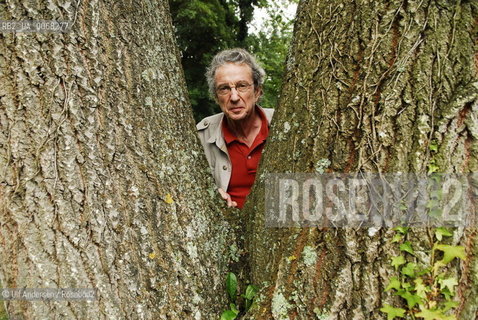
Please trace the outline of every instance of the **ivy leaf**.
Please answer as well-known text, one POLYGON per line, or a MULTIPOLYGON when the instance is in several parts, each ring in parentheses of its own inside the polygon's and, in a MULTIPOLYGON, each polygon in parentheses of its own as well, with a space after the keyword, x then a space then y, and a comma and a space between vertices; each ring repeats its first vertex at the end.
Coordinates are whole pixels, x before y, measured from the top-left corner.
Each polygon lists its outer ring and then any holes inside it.
POLYGON ((420 312, 414 315, 419 318, 423 318, 426 320, 456 320, 455 316, 454 315, 448 316, 444 315, 442 311, 438 310, 433 310, 425 309, 420 312))
POLYGON ((417 272, 416 271, 416 276, 419 277, 424 276, 422 275, 430 274, 431 270, 431 268, 426 268, 421 270, 417 272))
POLYGON ((392 320, 396 318, 394 317, 404 317, 405 313, 406 310, 401 308, 395 308, 391 306, 388 304, 384 304, 384 306, 379 310, 387 314, 387 320, 392 320))
POLYGON ((407 252, 413 255, 415 254, 410 242, 408 241, 405 242, 400 245, 400 250, 403 251, 407 252))
POLYGON ((447 300, 451 300, 454 294, 451 292, 450 291, 446 286, 445 288, 441 289, 440 292, 445 298, 447 300))
POLYGON ((444 235, 448 237, 453 235, 447 228, 443 227, 440 227, 435 230, 435 235, 438 241, 441 241, 444 235))
POLYGON ((232 320, 236 319, 237 315, 231 310, 227 310, 227 311, 222 312, 220 320, 232 320))
POLYGON ((406 281, 405 281, 401 284, 402 286, 402 288, 406 289, 404 290, 409 290, 409 287, 410 289, 412 285, 406 281))
POLYGON ((399 232, 404 235, 406 235, 408 232, 409 228, 407 227, 396 227, 392 230, 399 232))
POLYGON ((440 289, 448 288, 451 294, 454 295, 454 288, 457 284, 458 285, 457 279, 454 277, 450 277, 452 278, 443 279, 439 279, 440 289))
POLYGON ((415 286, 415 290, 418 296, 424 299, 426 299, 427 295, 427 292, 430 292, 430 289, 426 286, 423 284, 423 280, 420 278, 414 280, 415 286))
POLYGON ((421 302, 421 298, 417 295, 413 294, 408 291, 403 291, 396 294, 398 295, 405 299, 409 308, 410 309, 411 309, 417 304, 421 302))
POLYGON ((430 174, 438 171, 439 170, 439 166, 435 165, 437 164, 431 163, 429 164, 428 165, 428 174, 430 174))
POLYGON ((443 259, 439 261, 445 264, 446 264, 450 262, 455 258, 459 258, 463 260, 466 260, 465 248, 462 246, 455 246, 440 244, 438 244, 434 247, 444 253, 443 259))
POLYGON ((394 235, 391 241, 393 243, 400 242, 402 240, 403 236, 404 235, 402 235, 398 233, 394 235))
POLYGON ((390 291, 388 290, 394 289, 398 290, 402 287, 401 286, 399 279, 396 277, 392 277, 388 285, 385 290, 386 291, 390 291))
POLYGON ((230 301, 234 302, 236 301, 237 287, 237 279, 235 274, 231 272, 229 272, 226 279, 226 289, 230 299, 230 301))
POLYGON ((444 303, 445 307, 444 307, 442 311, 444 312, 442 313, 444 313, 453 308, 458 306, 459 304, 459 302, 455 301, 447 301, 445 302, 444 303))
POLYGON ((396 257, 392 257, 392 261, 391 265, 396 268, 394 269, 397 270, 399 269, 397 268, 401 265, 405 264, 406 262, 405 258, 402 256, 398 256, 396 257))
POLYGON ((415 274, 414 269, 415 271, 416 265, 415 263, 408 263, 403 269, 402 267, 401 273, 410 277, 413 278, 415 274))

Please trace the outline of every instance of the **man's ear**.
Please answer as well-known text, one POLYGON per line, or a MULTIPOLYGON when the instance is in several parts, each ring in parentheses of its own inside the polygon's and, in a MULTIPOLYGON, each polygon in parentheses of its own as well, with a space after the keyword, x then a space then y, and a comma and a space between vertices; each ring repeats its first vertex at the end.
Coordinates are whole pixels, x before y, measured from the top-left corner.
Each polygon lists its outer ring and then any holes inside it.
POLYGON ((260 87, 255 88, 255 92, 256 102, 259 101, 260 98, 263 94, 262 86, 260 87))

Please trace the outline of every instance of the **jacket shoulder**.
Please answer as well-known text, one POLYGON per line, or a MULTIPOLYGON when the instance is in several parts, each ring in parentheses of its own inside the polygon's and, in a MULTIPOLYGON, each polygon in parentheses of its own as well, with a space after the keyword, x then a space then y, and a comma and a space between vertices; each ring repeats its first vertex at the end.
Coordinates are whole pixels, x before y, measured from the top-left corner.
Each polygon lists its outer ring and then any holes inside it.
POLYGON ((273 117, 273 116, 275 109, 269 108, 262 108, 262 110, 264 113, 267 119, 269 124, 270 124, 273 117))
POLYGON ((221 120, 223 115, 222 113, 220 113, 210 116, 207 117, 198 122, 196 126, 197 130, 200 131, 204 130, 211 126, 217 125, 221 120))

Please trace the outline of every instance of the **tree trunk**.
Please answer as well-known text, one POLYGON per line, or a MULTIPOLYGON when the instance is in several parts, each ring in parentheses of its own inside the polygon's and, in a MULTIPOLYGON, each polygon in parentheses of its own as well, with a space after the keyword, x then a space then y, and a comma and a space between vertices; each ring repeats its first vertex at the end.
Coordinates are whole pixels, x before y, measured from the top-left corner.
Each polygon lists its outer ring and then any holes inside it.
MULTIPOLYGON (((264 222, 264 194, 265 174, 277 172, 374 172, 387 173, 402 172, 425 173, 429 171, 467 173, 478 171, 478 67, 477 32, 478 4, 473 1, 333 1, 308 0, 299 4, 292 45, 289 54, 281 99, 275 115, 257 182, 245 210, 249 215, 247 239, 252 282, 262 287, 257 307, 249 319, 386 319, 386 314, 380 311, 385 303, 398 307, 404 303, 389 290, 384 291, 390 279, 397 274, 389 261, 400 253, 397 244, 390 241, 396 231, 384 228, 377 231, 347 228, 266 228, 264 222)), ((478 248, 476 227, 471 226, 463 230, 457 229, 450 243, 464 245, 468 258, 464 261, 455 259, 448 271, 457 276, 459 284, 456 299, 460 304, 454 309, 457 319, 474 319, 478 317, 478 248)), ((408 262, 420 263, 430 258, 429 234, 434 230, 413 229, 408 236, 418 256, 407 255, 408 262)), ((468 209, 476 213, 474 205, 468 209)))
POLYGON ((6 301, 9 316, 24 319, 212 319, 217 317, 223 305, 223 286, 232 235, 229 225, 224 219, 196 132, 188 100, 168 9, 167 1, 87 1, 50 3, 12 1, 2 4, 2 20, 66 20, 74 23, 70 33, 0 33, 0 172, 1 176, 0 231, 0 275, 3 288, 93 288, 97 290, 97 299, 93 301, 6 301))

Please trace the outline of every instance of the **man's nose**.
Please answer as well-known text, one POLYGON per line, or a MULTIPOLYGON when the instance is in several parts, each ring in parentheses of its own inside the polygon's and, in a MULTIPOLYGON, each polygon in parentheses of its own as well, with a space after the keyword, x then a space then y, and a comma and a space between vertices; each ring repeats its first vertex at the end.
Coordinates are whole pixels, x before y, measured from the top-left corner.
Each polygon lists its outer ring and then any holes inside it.
POLYGON ((237 90, 234 86, 232 89, 231 87, 231 93, 230 100, 233 101, 238 101, 239 99, 239 95, 237 90))

